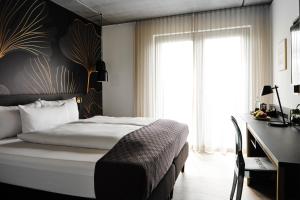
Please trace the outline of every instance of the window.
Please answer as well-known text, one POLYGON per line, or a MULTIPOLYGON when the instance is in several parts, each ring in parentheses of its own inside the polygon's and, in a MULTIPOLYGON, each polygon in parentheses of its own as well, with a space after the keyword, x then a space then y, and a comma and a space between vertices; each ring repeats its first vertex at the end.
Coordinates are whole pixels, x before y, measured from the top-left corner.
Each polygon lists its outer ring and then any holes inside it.
MULTIPOLYGON (((193 75, 193 41, 189 39, 184 39, 181 37, 171 41, 160 41, 159 48, 159 54, 157 62, 156 72, 157 76, 156 89, 156 117, 162 118, 173 119, 191 125, 192 117, 193 86, 193 79, 191 78, 193 75)), ((173 36, 172 38, 177 38, 173 36)))
POLYGON ((249 35, 249 29, 245 29, 223 30, 212 32, 195 33, 194 35, 187 34, 157 37, 155 41, 156 59, 156 116, 160 118, 165 118, 177 120, 188 124, 190 128, 190 133, 189 140, 199 150, 209 152, 220 151, 224 152, 234 149, 234 132, 232 124, 230 122, 230 115, 243 112, 248 112, 249 98, 249 47, 248 43, 249 35))

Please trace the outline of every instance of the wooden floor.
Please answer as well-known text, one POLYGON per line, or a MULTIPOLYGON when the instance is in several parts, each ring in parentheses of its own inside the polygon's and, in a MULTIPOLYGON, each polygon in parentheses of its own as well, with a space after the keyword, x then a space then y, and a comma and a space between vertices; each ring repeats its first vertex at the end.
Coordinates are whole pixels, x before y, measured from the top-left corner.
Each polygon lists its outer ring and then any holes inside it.
MULTIPOLYGON (((174 190, 174 195, 173 200, 229 200, 232 183, 234 168, 235 158, 233 154, 228 155, 216 154, 213 155, 209 154, 200 154, 190 151, 190 154, 186 164, 185 172, 184 174, 180 174, 176 182, 174 190)), ((242 200, 267 200, 274 199, 275 193, 273 188, 268 188, 260 186, 258 189, 255 189, 248 187, 245 179, 243 191, 242 200)))

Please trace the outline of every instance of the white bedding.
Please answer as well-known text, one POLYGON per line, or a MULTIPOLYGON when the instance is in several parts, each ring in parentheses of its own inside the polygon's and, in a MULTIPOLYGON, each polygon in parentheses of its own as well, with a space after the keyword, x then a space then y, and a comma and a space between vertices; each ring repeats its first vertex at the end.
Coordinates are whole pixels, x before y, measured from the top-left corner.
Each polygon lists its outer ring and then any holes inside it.
POLYGON ((144 126, 148 125, 156 120, 152 118, 138 117, 118 117, 100 116, 96 116, 91 118, 80 120, 78 121, 81 122, 93 122, 98 123, 117 124, 124 124, 129 125, 144 126))
POLYGON ((126 117, 120 118, 101 116, 97 116, 92 118, 81 120, 74 122, 62 125, 51 129, 41 131, 25 133, 18 135, 19 138, 25 141, 35 143, 57 145, 69 146, 74 147, 80 147, 100 149, 111 149, 123 136, 155 121, 154 119, 146 118, 128 118, 126 117))
POLYGON ((82 148, 78 148, 59 146, 29 143, 18 139, 5 139, 0 141, 0 182, 20 186, 52 192, 82 197, 95 198, 94 187, 94 171, 96 163, 108 150, 82 148))
POLYGON ((96 162, 109 151, 116 142, 123 136, 128 133, 138 129, 155 121, 154 119, 138 118, 118 118, 98 116, 93 118, 82 120, 52 129, 46 131, 29 133, 19 135, 23 140, 17 138, 0 140, 0 182, 20 186, 68 195, 90 198, 95 198, 94 185, 94 173, 96 162), (81 148, 77 146, 91 147, 89 148, 81 148), (54 143, 59 145, 47 145, 54 143))

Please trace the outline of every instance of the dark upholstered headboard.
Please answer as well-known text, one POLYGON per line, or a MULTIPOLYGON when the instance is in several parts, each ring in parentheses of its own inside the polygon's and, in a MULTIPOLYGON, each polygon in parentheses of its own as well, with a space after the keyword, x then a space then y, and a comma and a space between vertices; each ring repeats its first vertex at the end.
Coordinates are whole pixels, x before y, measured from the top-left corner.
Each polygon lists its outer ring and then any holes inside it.
POLYGON ((80 97, 84 95, 82 94, 60 94, 46 95, 42 95, 38 94, 40 95, 1 95, 0 98, 0 106, 11 106, 22 105, 26 104, 31 103, 39 99, 48 100, 57 100, 68 99, 74 97, 80 97))

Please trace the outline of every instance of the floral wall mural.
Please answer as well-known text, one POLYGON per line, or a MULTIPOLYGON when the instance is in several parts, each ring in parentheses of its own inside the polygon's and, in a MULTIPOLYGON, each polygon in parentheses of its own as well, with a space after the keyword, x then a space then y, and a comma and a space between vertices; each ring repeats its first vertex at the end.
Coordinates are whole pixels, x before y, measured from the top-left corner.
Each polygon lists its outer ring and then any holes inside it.
POLYGON ((82 102, 80 107, 81 116, 88 117, 102 113, 102 86, 96 83, 92 75, 95 70, 95 64, 101 55, 101 35, 96 31, 100 28, 91 22, 61 7, 50 1, 44 0, 0 0, 0 95, 10 95, 47 94, 51 95, 60 94, 82 94, 82 102))
POLYGON ((98 60, 100 60, 101 54, 101 36, 97 33, 94 25, 90 23, 86 24, 80 20, 76 19, 69 28, 67 33, 60 41, 60 46, 63 53, 67 58, 74 62, 79 64, 84 67, 87 71, 87 78, 88 82, 87 87, 88 92, 90 88, 90 82, 91 74, 96 71, 95 65, 98 60))
POLYGON ((57 93, 66 94, 72 94, 72 93, 76 94, 80 92, 78 82, 74 78, 74 72, 63 66, 54 67, 50 64, 48 59, 44 56, 34 58, 30 59, 30 67, 25 67, 26 76, 24 82, 29 91, 32 91, 33 94, 59 94, 57 93))
POLYGON ((37 0, 32 1, 24 0, 0 0, 0 59, 4 57, 8 53, 15 50, 22 50, 30 52, 36 55, 43 53, 39 50, 46 48, 46 41, 47 33, 42 30, 42 23, 46 16, 45 7, 45 3, 37 0))

